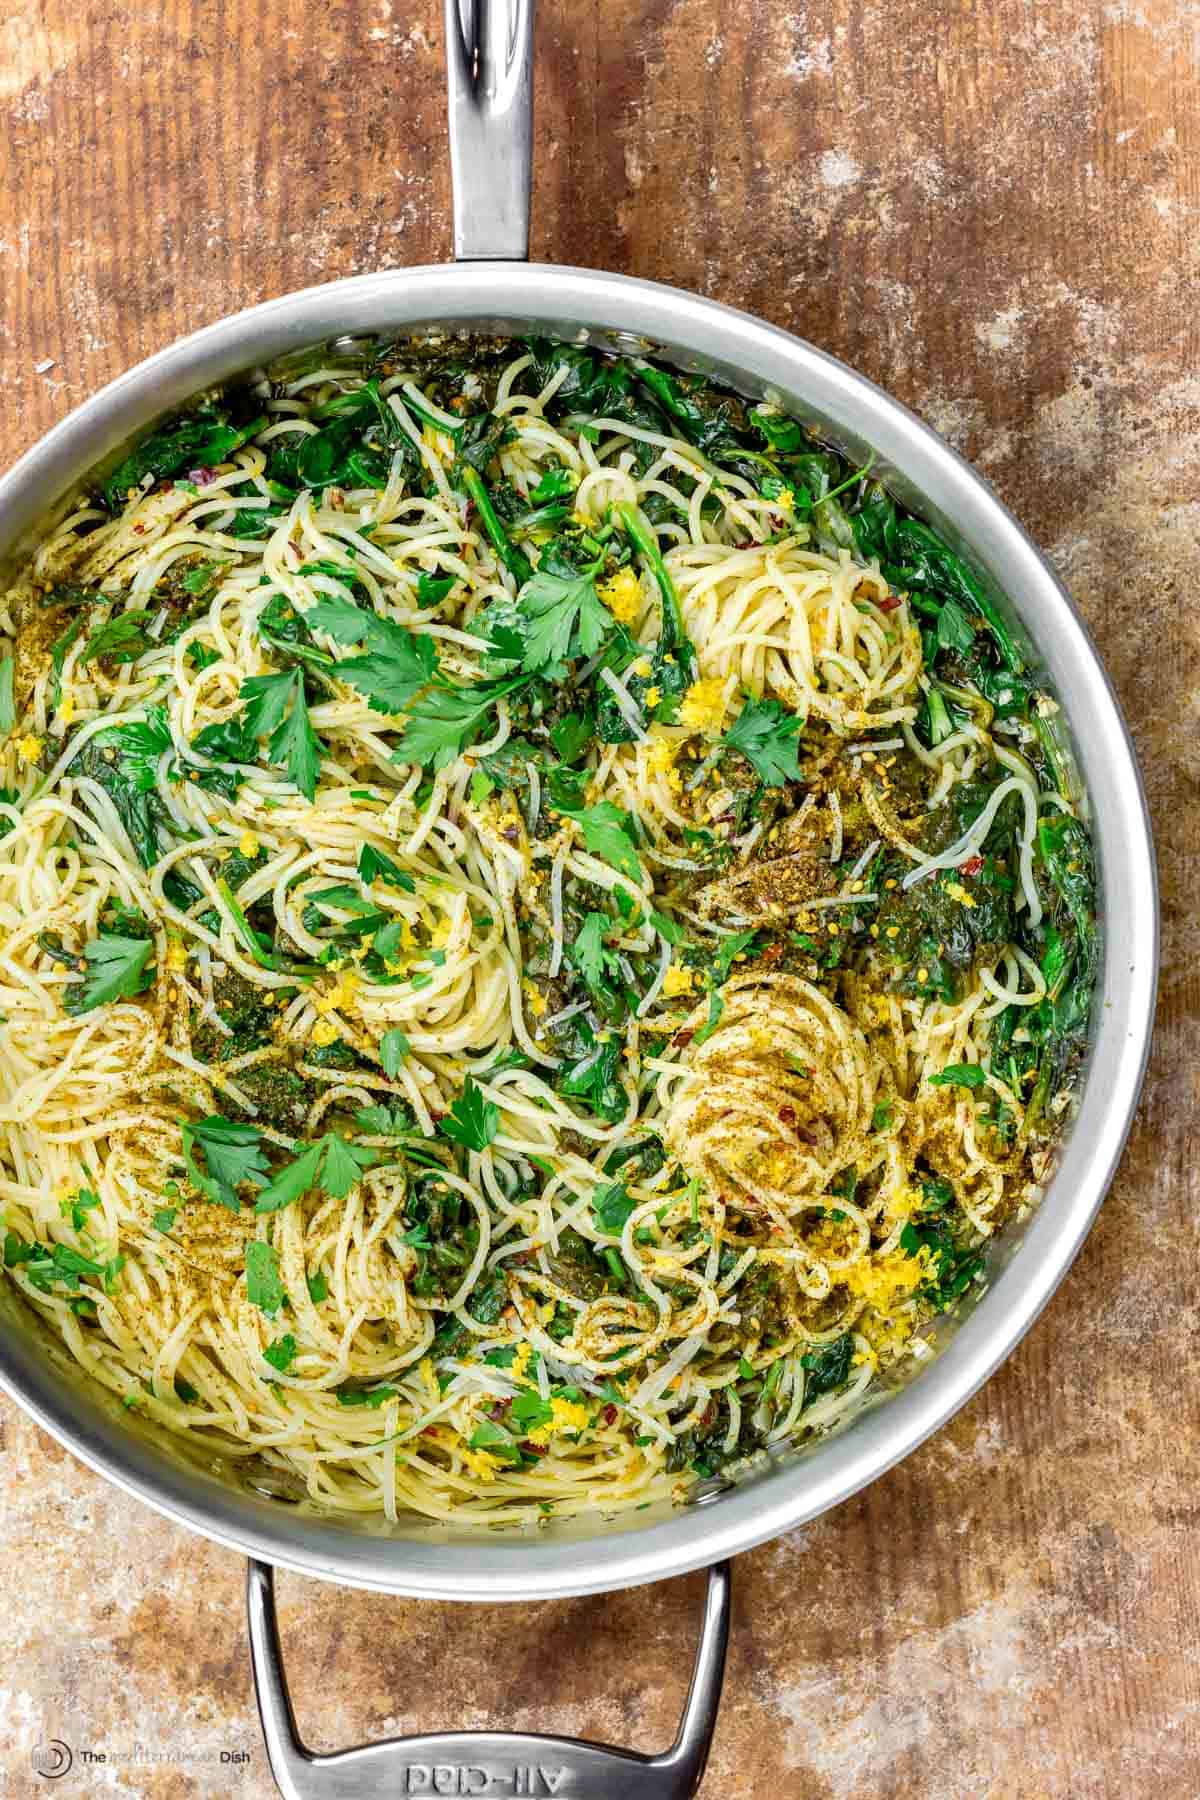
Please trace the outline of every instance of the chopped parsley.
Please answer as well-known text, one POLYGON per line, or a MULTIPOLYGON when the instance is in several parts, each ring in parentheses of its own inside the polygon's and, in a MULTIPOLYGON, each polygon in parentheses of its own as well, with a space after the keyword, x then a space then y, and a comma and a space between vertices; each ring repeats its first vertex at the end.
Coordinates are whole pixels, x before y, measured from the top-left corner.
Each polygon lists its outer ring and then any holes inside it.
POLYGON ((439 1129, 445 1136, 466 1149, 481 1152, 493 1142, 498 1132, 500 1115, 497 1106, 485 1097, 482 1088, 469 1076, 461 1093, 453 1103, 448 1114, 439 1121, 439 1129))

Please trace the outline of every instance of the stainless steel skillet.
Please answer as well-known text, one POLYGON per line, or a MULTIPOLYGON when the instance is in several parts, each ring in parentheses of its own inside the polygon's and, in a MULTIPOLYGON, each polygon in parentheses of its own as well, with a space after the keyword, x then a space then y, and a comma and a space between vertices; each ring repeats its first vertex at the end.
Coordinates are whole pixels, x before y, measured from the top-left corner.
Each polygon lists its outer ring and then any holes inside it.
POLYGON ((832 1439, 774 1462, 726 1492, 673 1513, 555 1527, 534 1538, 327 1520, 239 1487, 135 1431, 58 1365, 30 1319, 6 1297, 0 1324, 0 1384, 46 1428, 97 1470, 164 1513, 249 1556, 252 1642, 271 1763, 286 1794, 347 1797, 368 1794, 685 1795, 699 1782, 715 1711, 728 1615, 727 1557, 832 1507, 898 1461, 955 1412, 1022 1337, 1068 1268, 1103 1198, 1131 1121, 1147 1052, 1156 978, 1157 918, 1153 854, 1138 771, 1121 714, 1085 629, 1050 567, 984 482, 901 405, 823 352, 754 318, 681 291, 608 273, 528 264, 532 0, 447 0, 456 265, 394 271, 326 285, 261 305, 200 331, 144 362, 77 409, 0 480, 0 560, 12 561, 92 467, 196 391, 285 353, 323 341, 440 326, 584 340, 627 352, 651 346, 681 366, 700 369, 757 398, 767 394, 814 423, 827 438, 857 457, 870 448, 894 492, 966 554, 1049 673, 1089 795, 1100 864, 1105 960, 1083 1097, 1045 1201, 1022 1235, 994 1246, 991 1289, 948 1339, 940 1357, 909 1386, 832 1439), (271 1565, 393 1593, 485 1601, 550 1597, 626 1586, 713 1564, 698 1670, 677 1746, 657 1760, 561 1740, 474 1735, 417 1740, 313 1758, 299 1746, 286 1699, 271 1603, 271 1565))

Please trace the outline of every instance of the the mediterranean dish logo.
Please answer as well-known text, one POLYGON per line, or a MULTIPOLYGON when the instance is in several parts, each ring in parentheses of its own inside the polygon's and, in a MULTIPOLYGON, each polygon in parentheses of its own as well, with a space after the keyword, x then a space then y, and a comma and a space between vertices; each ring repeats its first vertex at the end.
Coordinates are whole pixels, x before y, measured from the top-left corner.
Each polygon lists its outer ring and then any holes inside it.
POLYGON ((123 1746, 72 1746, 56 1736, 40 1740, 30 1751, 31 1766, 36 1775, 49 1782, 59 1780, 75 1769, 77 1773, 85 1769, 216 1766, 232 1770, 250 1765, 252 1753, 247 1749, 218 1747, 181 1750, 135 1743, 123 1746))

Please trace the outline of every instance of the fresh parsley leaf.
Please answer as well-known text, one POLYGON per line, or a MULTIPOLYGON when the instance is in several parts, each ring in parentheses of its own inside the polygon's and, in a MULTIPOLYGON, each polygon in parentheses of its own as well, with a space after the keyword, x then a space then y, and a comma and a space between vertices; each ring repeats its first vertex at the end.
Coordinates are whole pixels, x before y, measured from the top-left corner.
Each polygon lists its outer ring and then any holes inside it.
POLYGON ((522 678, 497 682, 487 682, 461 687, 432 687, 407 707, 407 722, 391 759, 397 764, 412 764, 437 770, 451 763, 474 738, 481 724, 498 700, 522 684, 522 678))
POLYGON ((391 919, 374 932, 371 945, 373 956, 384 963, 396 957, 402 948, 403 934, 403 927, 400 921, 391 919))
POLYGON ((499 1129, 499 1110, 493 1102, 485 1098, 482 1090, 472 1078, 468 1076, 461 1094, 453 1104, 448 1115, 440 1121, 439 1128, 442 1133, 468 1150, 481 1151, 493 1142, 499 1129))
POLYGON ((339 1199, 346 1197, 365 1171, 379 1162, 379 1154, 370 1148, 350 1143, 338 1134, 328 1133, 323 1140, 325 1156, 320 1185, 331 1197, 339 1199))
POLYGON ((564 562, 556 561, 548 568, 545 553, 538 570, 521 589, 517 601, 518 612, 525 623, 523 665, 527 671, 536 671, 575 655, 590 656, 599 648, 612 622, 610 613, 597 596, 593 570, 577 571, 564 562))
POLYGON ((501 682, 477 682, 468 688, 431 688, 408 708, 408 721, 391 756, 394 763, 415 763, 429 769, 443 769, 465 750, 498 700, 523 684, 520 679, 501 682))
POLYGON ((935 1086, 957 1086, 968 1089, 978 1089, 986 1083, 986 1073, 982 1066, 975 1064, 957 1064, 948 1066, 939 1073, 928 1076, 929 1084, 935 1086))
POLYGON ((257 738, 272 734, 284 720, 296 683, 298 671, 292 669, 276 673, 248 678, 243 682, 240 693, 246 732, 250 737, 257 738))
POLYGON ((310 721, 301 674, 297 671, 295 677, 295 702, 288 717, 270 737, 269 751, 272 761, 283 764, 291 781, 310 802, 314 799, 320 760, 320 747, 310 721))
POLYGON ((741 751, 765 785, 779 787, 802 778, 796 755, 796 743, 803 726, 803 720, 787 711, 773 698, 761 700, 751 697, 723 740, 725 747, 741 751))
POLYGON ((360 847, 358 861, 359 878, 368 886, 376 880, 381 880, 387 884, 409 893, 415 893, 415 883, 412 877, 399 868, 394 861, 369 843, 363 843, 360 847))
POLYGON ((582 973, 589 988, 597 991, 604 986, 607 977, 620 971, 616 954, 603 946, 603 934, 609 922, 605 915, 591 910, 569 950, 570 957, 582 973))
POLYGON ((175 1207, 167 1207, 156 1210, 152 1218, 153 1227, 160 1232, 168 1234, 173 1225, 179 1209, 175 1207))
POLYGON ((881 1101, 876 1103, 873 1109, 871 1121, 871 1127, 872 1131, 886 1130, 891 1127, 893 1120, 893 1109, 891 1103, 887 1101, 881 1101))
POLYGON ((255 1127, 231 1121, 219 1115, 212 1115, 197 1122, 185 1122, 182 1127, 183 1158, 190 1178, 199 1191, 212 1201, 234 1211, 241 1210, 236 1188, 242 1184, 263 1185, 269 1173, 260 1132, 255 1127), (204 1153, 206 1171, 198 1165, 195 1155, 197 1148, 204 1153))
POLYGON ((636 882, 642 879, 642 869, 630 831, 629 815, 608 801, 600 801, 589 808, 560 805, 557 809, 580 824, 587 850, 636 882))
POLYGON ((406 627, 350 600, 323 595, 302 615, 309 628, 323 631, 342 647, 353 647, 361 644, 386 656, 393 655, 403 660, 413 656, 436 659, 436 648, 431 638, 414 636, 406 627))
POLYGON ((279 1310, 286 1296, 279 1270, 278 1254, 272 1245, 257 1239, 247 1242, 245 1258, 247 1293, 249 1300, 269 1316, 274 1316, 279 1310))
POLYGON ((318 1185, 334 1199, 345 1198, 364 1172, 379 1160, 378 1154, 370 1148, 350 1143, 337 1133, 327 1133, 314 1144, 297 1146, 302 1153, 277 1173, 256 1202, 255 1213, 268 1214, 283 1209, 318 1185))
POLYGON ((285 766, 289 779, 311 801, 314 797, 320 758, 319 746, 309 718, 301 670, 293 669, 282 673, 248 678, 241 687, 246 733, 256 739, 269 734, 268 753, 272 762, 285 766))
MULTIPOLYGON (((322 632, 346 648, 359 644, 369 644, 373 650, 383 650, 386 656, 392 643, 404 644, 409 633, 393 619, 386 619, 369 607, 355 607, 353 599, 339 599, 329 594, 322 594, 315 605, 302 614, 310 632, 322 632)), ((354 580, 354 569, 328 570, 340 580, 354 580)), ((314 566, 307 563, 301 573, 314 566)))
POLYGON ((256 1200, 255 1209, 256 1214, 268 1214, 280 1210, 301 1197, 316 1185, 325 1151, 325 1142, 321 1140, 305 1149, 301 1155, 276 1175, 256 1200))
POLYGON ((89 967, 82 983, 67 985, 63 997, 64 1009, 73 1017, 120 999, 136 997, 151 985, 153 974, 146 971, 155 947, 151 939, 104 935, 85 945, 82 953, 89 967))
POLYGON ((403 711, 419 690, 435 678, 438 671, 438 652, 433 637, 409 632, 405 627, 346 601, 324 598, 305 614, 306 621, 344 645, 364 642, 365 653, 336 662, 333 673, 366 696, 373 711, 390 714, 403 711))
MULTIPOLYGON (((529 1389, 516 1395, 511 1405, 511 1415, 515 1423, 526 1433, 533 1432, 551 1423, 554 1414, 550 1402, 541 1398, 540 1394, 529 1389)), ((567 1390, 559 1388, 552 1391, 557 1395, 564 1395, 567 1390)))
POLYGON ((28 1262, 37 1254, 38 1246, 24 1242, 15 1232, 10 1230, 5 1233, 4 1244, 4 1267, 13 1268, 28 1262))
POLYGON ((396 1027, 385 1033, 380 1042, 381 1063, 385 1073, 391 1078, 395 1078, 404 1060, 411 1050, 411 1044, 405 1033, 396 1027))
POLYGON ((310 1299, 315 1304, 319 1304, 328 1297, 328 1282, 323 1272, 319 1271, 314 1275, 306 1278, 306 1284, 310 1299))
POLYGON ((574 763, 590 742, 594 734, 595 721, 589 714, 572 712, 559 719, 550 729, 550 738, 555 750, 566 764, 574 763))
POLYGON ((286 1371, 295 1357, 298 1346, 294 1334, 288 1333, 273 1341, 263 1352, 264 1359, 273 1367, 280 1372, 286 1371))

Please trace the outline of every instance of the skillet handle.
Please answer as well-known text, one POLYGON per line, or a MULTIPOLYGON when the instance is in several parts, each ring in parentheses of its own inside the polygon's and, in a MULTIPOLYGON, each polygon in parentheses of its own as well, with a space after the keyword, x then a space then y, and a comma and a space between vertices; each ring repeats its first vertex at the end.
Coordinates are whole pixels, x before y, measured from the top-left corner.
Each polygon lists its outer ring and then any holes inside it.
POLYGON ((528 258, 532 136, 533 20, 535 0, 444 0, 448 83, 449 130, 453 196, 453 249, 456 260, 524 260, 528 258))
POLYGON ((730 1566, 725 1561, 710 1568, 700 1639, 692 1679, 675 1743, 655 1757, 570 1738, 499 1732, 459 1732, 394 1739, 319 1756, 308 1750, 299 1737, 283 1667, 274 1598, 273 1570, 254 1559, 249 1563, 247 1592, 251 1656, 259 1709, 272 1773, 285 1800, 397 1800, 403 1796, 500 1796, 511 1800, 690 1800, 702 1779, 717 1714, 724 1671, 730 1615, 730 1566))

